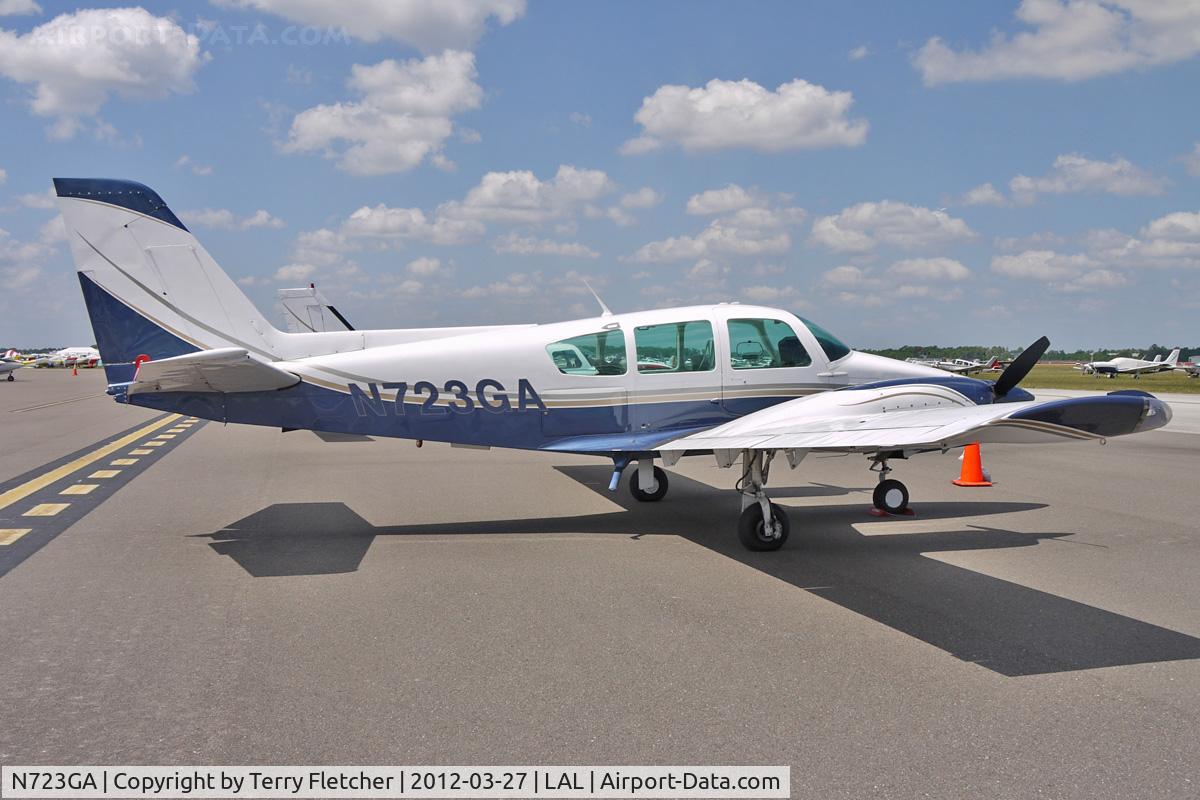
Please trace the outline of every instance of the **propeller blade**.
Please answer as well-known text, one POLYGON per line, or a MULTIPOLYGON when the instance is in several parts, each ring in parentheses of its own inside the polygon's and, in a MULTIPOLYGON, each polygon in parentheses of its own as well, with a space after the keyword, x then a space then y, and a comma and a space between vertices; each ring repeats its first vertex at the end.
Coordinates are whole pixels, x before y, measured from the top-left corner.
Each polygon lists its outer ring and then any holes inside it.
POLYGON ((994 384, 994 392, 997 398, 1006 396, 1030 371, 1049 347, 1050 343, 1048 337, 1042 336, 1015 358, 1003 372, 994 384))

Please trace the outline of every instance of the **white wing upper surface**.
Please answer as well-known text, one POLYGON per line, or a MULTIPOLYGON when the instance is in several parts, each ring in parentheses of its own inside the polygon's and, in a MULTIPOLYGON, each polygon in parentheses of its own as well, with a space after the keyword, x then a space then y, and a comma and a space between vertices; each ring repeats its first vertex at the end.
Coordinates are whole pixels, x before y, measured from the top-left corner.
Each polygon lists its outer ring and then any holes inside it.
POLYGON ((952 448, 973 442, 1031 443, 1097 439, 1158 427, 1170 420, 1170 408, 1152 396, 1109 395, 1043 402, 1031 401, 978 405, 952 388, 931 384, 908 385, 836 391, 785 402, 700 433, 676 439, 656 448, 660 451, 765 449, 794 449, 861 452, 952 448))

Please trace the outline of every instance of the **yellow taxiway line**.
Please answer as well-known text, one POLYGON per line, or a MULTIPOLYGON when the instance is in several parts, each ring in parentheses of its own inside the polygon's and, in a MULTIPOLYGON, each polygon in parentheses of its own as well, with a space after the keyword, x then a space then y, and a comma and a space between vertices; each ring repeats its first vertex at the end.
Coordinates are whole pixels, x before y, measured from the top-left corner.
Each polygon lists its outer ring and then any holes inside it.
POLYGON ((167 425, 175 423, 182 415, 170 414, 165 417, 149 424, 119 439, 90 452, 72 461, 0 494, 0 509, 7 507, 97 461, 123 448, 137 440, 167 425))
POLYGON ((10 545, 32 530, 28 528, 20 529, 0 529, 0 545, 10 545))

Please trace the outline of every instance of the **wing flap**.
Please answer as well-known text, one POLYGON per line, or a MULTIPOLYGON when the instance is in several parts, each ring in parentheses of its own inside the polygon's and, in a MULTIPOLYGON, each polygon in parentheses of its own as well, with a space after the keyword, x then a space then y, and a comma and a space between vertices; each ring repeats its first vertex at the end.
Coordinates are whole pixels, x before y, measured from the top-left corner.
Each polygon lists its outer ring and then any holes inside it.
POLYGON ((176 392, 217 392, 234 393, 279 390, 299 383, 299 376, 268 363, 254 359, 244 348, 219 348, 141 363, 127 391, 129 395, 145 393, 176 392))

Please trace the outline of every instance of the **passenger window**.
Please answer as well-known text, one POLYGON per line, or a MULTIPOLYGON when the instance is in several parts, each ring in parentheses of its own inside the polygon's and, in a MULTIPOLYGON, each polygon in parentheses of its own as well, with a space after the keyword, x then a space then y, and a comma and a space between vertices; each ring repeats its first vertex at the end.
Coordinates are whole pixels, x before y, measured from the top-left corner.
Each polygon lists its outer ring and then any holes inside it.
POLYGON ((730 337, 731 364, 734 369, 755 369, 810 366, 813 361, 791 327, 785 322, 767 319, 732 319, 727 323, 730 337))
POLYGON ((573 337, 547 345, 546 350, 561 373, 576 375, 624 375, 627 371, 627 359, 623 331, 613 330, 573 337))
POLYGON ((716 364, 712 324, 705 320, 700 320, 638 327, 635 331, 635 341, 637 356, 638 373, 667 373, 712 371, 716 364))

